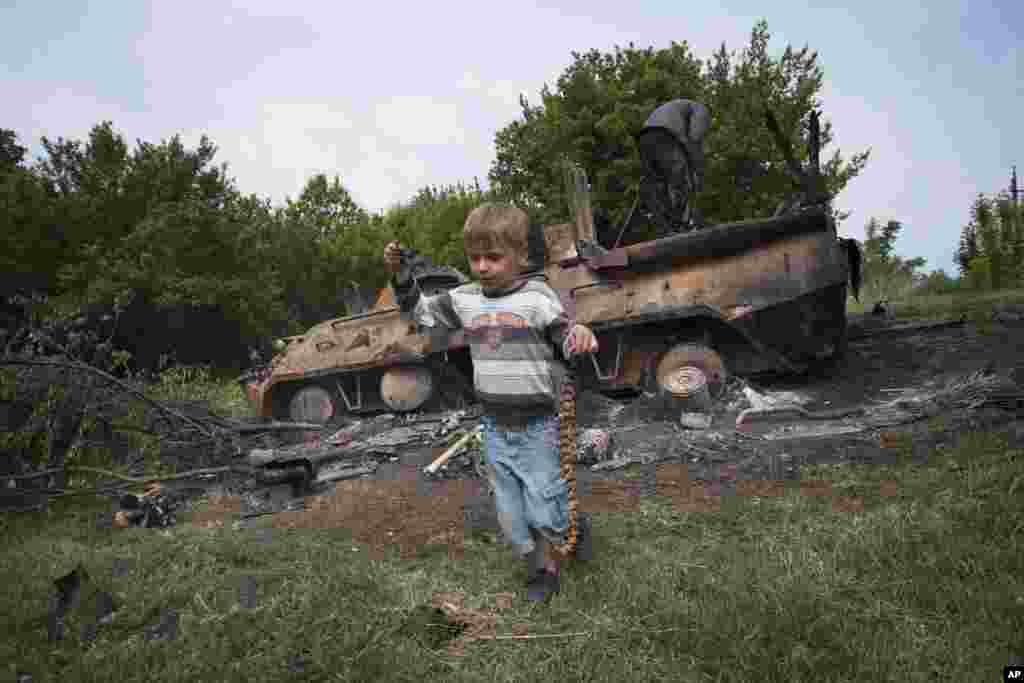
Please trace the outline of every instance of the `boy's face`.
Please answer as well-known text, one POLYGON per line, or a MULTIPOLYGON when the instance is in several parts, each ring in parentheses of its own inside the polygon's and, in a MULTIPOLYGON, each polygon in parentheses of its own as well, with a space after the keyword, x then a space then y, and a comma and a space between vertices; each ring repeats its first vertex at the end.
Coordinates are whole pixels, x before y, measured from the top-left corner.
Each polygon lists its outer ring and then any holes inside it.
POLYGON ((495 244, 485 249, 468 249, 467 255, 473 273, 480 281, 485 290, 497 290, 509 287, 519 273, 518 260, 511 251, 495 244))

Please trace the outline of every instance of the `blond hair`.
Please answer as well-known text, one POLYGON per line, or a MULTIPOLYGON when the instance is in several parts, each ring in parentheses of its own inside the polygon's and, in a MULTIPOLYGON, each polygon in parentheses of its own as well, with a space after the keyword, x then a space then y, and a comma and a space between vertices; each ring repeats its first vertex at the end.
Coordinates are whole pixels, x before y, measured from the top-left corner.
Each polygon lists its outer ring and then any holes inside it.
POLYGON ((520 268, 526 269, 530 266, 528 241, 529 229, 529 217, 523 210, 509 205, 490 203, 484 203, 472 211, 466 219, 463 233, 465 250, 467 254, 471 251, 485 251, 497 248, 509 251, 518 261, 520 268))

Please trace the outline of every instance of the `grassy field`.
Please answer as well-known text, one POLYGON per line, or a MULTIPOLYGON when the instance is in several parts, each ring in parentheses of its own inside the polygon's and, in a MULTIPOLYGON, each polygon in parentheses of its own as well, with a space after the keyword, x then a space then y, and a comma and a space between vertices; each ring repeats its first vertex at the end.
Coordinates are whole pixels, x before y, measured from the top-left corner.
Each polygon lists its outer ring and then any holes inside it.
MULTIPOLYGON (((918 318, 957 317, 963 315, 976 322, 987 322, 991 320, 992 305, 998 302, 1024 304, 1024 290, 1002 290, 993 292, 987 291, 976 292, 966 291, 953 294, 937 295, 917 295, 893 302, 892 308, 897 317, 912 319, 918 318)), ((852 313, 863 313, 874 305, 874 301, 868 301, 862 296, 862 302, 856 302, 851 298, 848 303, 848 311, 852 313)))
MULTIPOLYGON (((1024 655, 1024 557, 1020 543, 1024 520, 1024 458, 998 433, 978 433, 932 453, 924 463, 903 458, 888 466, 822 466, 802 471, 803 479, 825 484, 723 499, 719 508, 700 512, 659 497, 644 499, 635 512, 596 513, 597 549, 592 563, 567 567, 561 594, 549 606, 530 606, 521 598, 524 571, 485 535, 468 537, 461 557, 453 559, 444 545, 424 547, 418 557, 375 556, 342 529, 274 531, 269 543, 260 542, 253 531, 185 523, 171 529, 98 530, 94 507, 62 500, 44 515, 0 516, 0 630, 13 636, 0 641, 0 664, 11 681, 19 670, 42 680, 109 681, 570 681, 973 681, 996 680, 1010 655, 1024 655), (112 592, 119 610, 89 644, 73 636, 56 644, 46 642, 45 614, 53 580, 81 562, 91 576, 90 588, 112 592), (452 603, 490 639, 466 640, 453 652, 429 604, 452 603), (172 641, 146 641, 141 634, 165 607, 179 614, 179 635, 172 641), (256 607, 241 607, 242 577, 255 579, 256 607), (128 573, 114 576, 114 559, 127 561, 128 573)), ((231 390, 205 378, 209 399, 233 403, 231 390)), ((976 297, 953 302, 979 316, 987 304, 976 297)))

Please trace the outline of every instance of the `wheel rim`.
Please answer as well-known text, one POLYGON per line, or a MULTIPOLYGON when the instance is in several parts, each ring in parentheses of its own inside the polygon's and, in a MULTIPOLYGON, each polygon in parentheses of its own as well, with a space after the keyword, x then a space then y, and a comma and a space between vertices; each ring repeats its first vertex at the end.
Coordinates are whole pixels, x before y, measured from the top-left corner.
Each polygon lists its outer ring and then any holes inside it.
POLYGON ((728 373, 719 354, 709 347, 692 343, 684 343, 671 348, 658 360, 655 374, 657 383, 660 388, 675 395, 680 391, 685 395, 691 392, 701 393, 706 392, 710 400, 717 400, 724 391, 728 373))
POLYGON ((706 374, 699 368, 691 366, 684 366, 667 373, 662 380, 663 386, 676 396, 682 398, 696 397, 708 391, 708 383, 706 374))

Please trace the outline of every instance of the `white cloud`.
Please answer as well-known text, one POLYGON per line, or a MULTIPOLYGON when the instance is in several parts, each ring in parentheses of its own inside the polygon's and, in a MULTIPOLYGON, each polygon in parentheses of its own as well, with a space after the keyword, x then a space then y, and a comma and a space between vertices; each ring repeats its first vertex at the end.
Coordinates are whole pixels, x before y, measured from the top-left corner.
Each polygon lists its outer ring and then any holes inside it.
POLYGON ((394 141, 403 145, 462 145, 466 137, 460 125, 458 106, 454 103, 435 99, 428 96, 403 96, 399 95, 385 100, 375 106, 372 130, 374 134, 394 141))
POLYGON ((475 91, 481 89, 482 83, 472 71, 466 71, 455 84, 455 86, 458 90, 465 91, 475 91))

